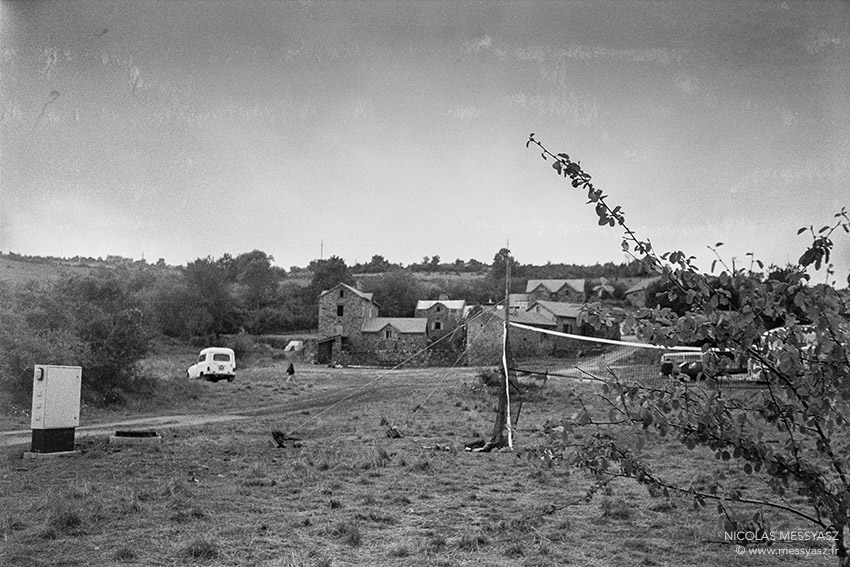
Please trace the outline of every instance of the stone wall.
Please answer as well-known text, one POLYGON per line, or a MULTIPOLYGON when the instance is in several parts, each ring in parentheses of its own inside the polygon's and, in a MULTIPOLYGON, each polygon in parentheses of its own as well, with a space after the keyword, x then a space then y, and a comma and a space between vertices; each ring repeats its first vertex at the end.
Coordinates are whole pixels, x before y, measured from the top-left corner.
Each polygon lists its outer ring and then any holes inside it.
POLYGON ((378 308, 374 303, 358 295, 348 288, 338 286, 319 298, 319 335, 325 336, 341 335, 347 337, 352 345, 357 347, 360 341, 360 334, 363 323, 366 319, 378 317, 378 308), (343 308, 342 316, 337 315, 340 304, 343 308), (342 290, 342 297, 339 296, 342 290))

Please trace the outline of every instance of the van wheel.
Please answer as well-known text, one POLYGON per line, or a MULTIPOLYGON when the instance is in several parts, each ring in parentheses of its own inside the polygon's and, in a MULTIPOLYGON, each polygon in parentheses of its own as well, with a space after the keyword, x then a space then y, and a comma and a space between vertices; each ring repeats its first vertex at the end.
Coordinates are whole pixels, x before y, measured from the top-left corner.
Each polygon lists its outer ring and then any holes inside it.
POLYGON ((228 382, 233 382, 235 378, 234 376, 229 376, 227 379, 228 382))

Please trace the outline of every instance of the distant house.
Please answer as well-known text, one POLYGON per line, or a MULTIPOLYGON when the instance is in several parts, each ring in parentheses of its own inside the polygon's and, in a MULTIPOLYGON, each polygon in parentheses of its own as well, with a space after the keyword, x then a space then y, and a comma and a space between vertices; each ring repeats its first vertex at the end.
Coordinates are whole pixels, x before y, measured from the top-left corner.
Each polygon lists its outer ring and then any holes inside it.
POLYGON ((529 294, 525 293, 510 293, 509 296, 509 303, 512 314, 526 311, 528 307, 530 298, 529 294))
POLYGON ((627 300, 635 307, 646 307, 646 292, 649 286, 660 279, 660 277, 655 277, 653 278, 646 278, 639 281, 626 290, 625 295, 627 300))
POLYGON ((361 328, 361 338, 360 349, 374 357, 375 362, 386 364, 397 364, 425 349, 427 345, 427 332, 428 320, 424 318, 398 318, 377 317, 365 320, 361 328))
POLYGON ((539 300, 534 302, 529 306, 528 311, 543 317, 555 324, 557 331, 573 334, 577 334, 581 326, 582 305, 578 304, 550 301, 539 300))
POLYGON ((317 363, 327 363, 338 359, 343 350, 358 350, 361 346, 361 330, 365 321, 378 317, 379 307, 372 299, 372 294, 363 292, 346 284, 341 283, 322 292, 319 297, 319 338, 317 348, 317 363))
POLYGON ((582 303, 586 301, 585 288, 585 279, 560 279, 558 280, 530 280, 527 282, 526 291, 529 303, 540 300, 547 301, 565 302, 582 303))
MULTIPOLYGON (((502 355, 505 313, 502 307, 484 306, 473 308, 467 319, 467 365, 474 366, 500 364, 502 355)), ((509 334, 513 354, 519 357, 536 356, 552 354, 553 342, 551 335, 512 327, 509 334)), ((555 323, 547 318, 532 312, 511 313, 511 321, 543 329, 555 330, 555 323)))
POLYGON ((439 300, 418 300, 415 310, 415 318, 424 318, 427 322, 427 333, 429 338, 437 338, 456 329, 462 320, 466 311, 467 306, 465 300, 453 300, 441 299, 439 300))
POLYGON ((570 334, 613 339, 620 339, 619 325, 608 328, 596 329, 584 319, 583 310, 584 305, 547 301, 537 301, 529 306, 528 313, 535 313, 548 319, 554 323, 557 331, 570 334))

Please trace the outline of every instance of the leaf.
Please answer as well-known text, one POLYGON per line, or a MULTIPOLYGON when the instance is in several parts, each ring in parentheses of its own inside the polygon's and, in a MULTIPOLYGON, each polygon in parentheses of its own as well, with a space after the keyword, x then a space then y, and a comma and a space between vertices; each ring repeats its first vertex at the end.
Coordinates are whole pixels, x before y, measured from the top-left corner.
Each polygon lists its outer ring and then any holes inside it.
POLYGON ((559 161, 554 161, 552 165, 553 169, 555 169, 559 175, 561 174, 562 170, 562 163, 559 161))
POLYGON ((558 157, 562 158, 567 161, 569 161, 569 155, 568 155, 564 153, 560 153, 559 152, 558 157))
POLYGON ((623 240, 621 246, 624 251, 628 252, 630 247, 629 248, 629 243, 625 240, 623 240))
POLYGON ((803 233, 807 230, 808 227, 802 227, 798 229, 797 234, 798 235, 802 234, 803 233))
POLYGON ((723 245, 723 242, 717 242, 715 245, 715 247, 719 247, 723 245))
POLYGON ((711 273, 713 273, 714 272, 717 261, 716 259, 712 261, 711 268, 711 273))
POLYGON ((545 161, 547 161, 547 157, 545 152, 543 152, 542 151, 541 156, 544 160, 545 161))

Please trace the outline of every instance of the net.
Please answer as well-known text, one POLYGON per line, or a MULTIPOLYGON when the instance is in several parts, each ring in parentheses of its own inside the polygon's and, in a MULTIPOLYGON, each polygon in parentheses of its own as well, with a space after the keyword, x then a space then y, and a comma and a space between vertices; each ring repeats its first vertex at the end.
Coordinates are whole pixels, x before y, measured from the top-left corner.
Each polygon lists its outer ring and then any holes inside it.
POLYGON ((511 322, 511 342, 514 353, 514 368, 520 377, 531 377, 543 381, 553 378, 612 380, 649 386, 659 386, 671 380, 686 382, 700 382, 709 377, 730 387, 743 388, 759 388, 766 384, 749 370, 746 358, 732 351, 713 349, 705 351, 699 347, 687 346, 666 347, 629 340, 617 340, 562 332, 511 322))

